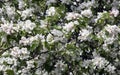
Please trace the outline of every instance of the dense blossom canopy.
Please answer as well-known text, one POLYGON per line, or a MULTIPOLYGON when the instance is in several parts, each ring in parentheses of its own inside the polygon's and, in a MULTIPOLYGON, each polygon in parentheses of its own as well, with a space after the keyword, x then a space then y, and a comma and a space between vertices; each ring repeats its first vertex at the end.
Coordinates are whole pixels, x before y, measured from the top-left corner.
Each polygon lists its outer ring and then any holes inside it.
POLYGON ((120 7, 120 0, 0 0, 0 75, 120 75, 120 13, 119 15, 120 7))

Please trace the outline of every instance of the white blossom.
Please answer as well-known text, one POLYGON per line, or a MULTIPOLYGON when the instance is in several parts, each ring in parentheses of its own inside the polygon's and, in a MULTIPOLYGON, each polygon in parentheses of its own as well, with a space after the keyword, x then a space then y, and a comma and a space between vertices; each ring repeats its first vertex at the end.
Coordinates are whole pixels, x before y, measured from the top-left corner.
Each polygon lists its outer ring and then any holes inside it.
POLYGON ((63 71, 65 66, 67 65, 62 61, 58 61, 55 66, 56 68, 57 73, 59 73, 59 71, 63 71))
POLYGON ((63 28, 65 30, 68 32, 72 30, 73 30, 74 26, 74 22, 69 22, 68 24, 67 22, 63 28))
POLYGON ((31 60, 26 62, 27 63, 27 67, 28 69, 33 68, 35 67, 34 62, 34 60, 31 60))
POLYGON ((20 9, 24 8, 26 5, 26 3, 22 0, 18 0, 19 5, 18 3, 19 9, 20 9))
POLYGON ((0 71, 5 71, 6 67, 5 65, 0 65, 0 71))
POLYGON ((119 10, 115 8, 112 8, 111 12, 109 13, 115 17, 117 17, 119 14, 119 10))
POLYGON ((29 58, 29 56, 30 52, 26 49, 28 48, 22 48, 20 49, 19 47, 15 47, 12 49, 11 50, 10 56, 11 55, 16 58, 25 59, 29 58))
POLYGON ((54 29, 50 31, 52 32, 51 33, 55 36, 62 36, 64 34, 59 30, 54 29))
POLYGON ((37 69, 35 73, 38 75, 48 75, 48 72, 44 70, 38 69, 37 69))
POLYGON ((97 0, 66 0, 0 0, 0 74, 3 75, 14 75, 67 75, 65 74, 72 75, 76 75, 80 73, 82 75, 98 75, 102 72, 103 75, 107 74, 112 75, 119 75, 119 64, 120 46, 119 48, 120 42, 120 34, 119 17, 120 1, 118 0, 111 1, 111 0, 104 1, 101 7, 97 0), (102 6, 104 9, 99 10, 102 6))
POLYGON ((98 14, 96 19, 93 20, 97 23, 97 21, 104 15, 102 14, 107 12, 105 11, 104 12, 100 12, 96 13, 98 14))
POLYGON ((66 17, 65 17, 68 21, 74 19, 79 19, 79 18, 81 15, 77 13, 73 12, 68 12, 67 14, 66 12, 66 17))
POLYGON ((26 32, 31 33, 31 32, 36 26, 37 25, 33 22, 30 21, 32 20, 27 20, 24 22, 22 21, 18 22, 18 26, 20 26, 20 28, 23 32, 25 29, 26 32))
POLYGON ((45 37, 43 36, 38 34, 34 36, 32 36, 27 38, 23 36, 22 38, 21 36, 21 41, 20 39, 19 44, 24 45, 25 46, 30 45, 34 42, 32 41, 38 41, 40 39, 41 40, 45 37))
POLYGON ((104 69, 107 71, 111 73, 114 73, 116 68, 117 67, 113 66, 111 64, 109 65, 104 69))
POLYGON ((15 8, 13 7, 7 6, 5 7, 6 11, 6 12, 9 17, 13 17, 15 13, 15 8))
POLYGON ((85 9, 87 10, 83 10, 81 13, 82 15, 89 18, 92 17, 93 14, 92 13, 91 9, 85 9))
POLYGON ((58 1, 54 0, 47 0, 46 4, 49 5, 52 3, 56 3, 58 1))
POLYGON ((11 21, 11 23, 7 22, 3 24, 2 23, 0 28, 1 30, 2 31, 9 35, 11 34, 19 31, 19 28, 15 26, 11 21))
POLYGON ((20 13, 22 18, 23 18, 23 20, 27 18, 28 17, 32 16, 34 14, 32 14, 34 10, 33 8, 29 8, 29 9, 24 10, 20 12, 18 13, 20 13))
POLYGON ((106 38, 105 42, 104 40, 105 44, 112 44, 116 39, 117 38, 110 37, 108 38, 106 38))
POLYGON ((111 34, 115 35, 120 32, 120 28, 118 26, 114 25, 108 25, 105 27, 106 31, 107 31, 111 34))
MULTIPOLYGON (((94 0, 90 1, 89 1, 81 3, 80 6, 81 9, 87 8, 91 8, 94 4, 95 3, 94 0)), ((80 0, 77 1, 79 2, 80 0)))
POLYGON ((109 62, 106 60, 104 60, 106 59, 99 56, 97 56, 93 59, 92 60, 93 64, 95 67, 93 68, 97 67, 101 69, 105 67, 105 64, 106 66, 109 62))
POLYGON ((30 42, 28 38, 27 40, 27 38, 23 36, 22 38, 21 36, 21 41, 20 39, 19 44, 22 44, 26 46, 27 45, 29 45, 29 41, 30 42))
POLYGON ((89 36, 91 33, 91 31, 87 29, 82 29, 80 32, 80 34, 78 38, 78 39, 83 40, 87 40, 89 36))
POLYGON ((47 28, 48 24, 46 21, 42 20, 40 22, 41 25, 39 26, 42 28, 47 28))
POLYGON ((55 7, 50 7, 46 12, 47 16, 54 16, 56 12, 56 11, 55 7))
POLYGON ((49 33, 47 36, 46 41, 49 43, 53 43, 54 42, 54 38, 52 34, 49 33))

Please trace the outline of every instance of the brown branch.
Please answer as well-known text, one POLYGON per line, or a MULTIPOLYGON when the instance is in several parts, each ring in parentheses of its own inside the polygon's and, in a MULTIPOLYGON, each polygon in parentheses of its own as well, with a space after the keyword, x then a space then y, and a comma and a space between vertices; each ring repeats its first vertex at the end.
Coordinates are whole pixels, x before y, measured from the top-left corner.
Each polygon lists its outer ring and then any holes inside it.
POLYGON ((14 46, 11 46, 5 49, 1 49, 0 50, 1 50, 0 53, 1 54, 2 54, 6 51, 13 47, 14 46))

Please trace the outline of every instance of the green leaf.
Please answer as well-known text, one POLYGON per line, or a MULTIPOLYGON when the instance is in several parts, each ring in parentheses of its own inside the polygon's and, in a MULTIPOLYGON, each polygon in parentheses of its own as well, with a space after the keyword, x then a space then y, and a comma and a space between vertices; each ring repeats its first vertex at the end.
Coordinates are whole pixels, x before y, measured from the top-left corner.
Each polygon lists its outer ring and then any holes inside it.
POLYGON ((33 40, 31 47, 30 45, 30 50, 33 51, 38 47, 39 43, 39 41, 35 40, 34 42, 33 40))
POLYGON ((76 50, 76 46, 73 44, 67 44, 67 45, 66 49, 69 50, 76 50))
POLYGON ((6 73, 7 71, 7 75, 15 75, 13 70, 7 70, 6 73))

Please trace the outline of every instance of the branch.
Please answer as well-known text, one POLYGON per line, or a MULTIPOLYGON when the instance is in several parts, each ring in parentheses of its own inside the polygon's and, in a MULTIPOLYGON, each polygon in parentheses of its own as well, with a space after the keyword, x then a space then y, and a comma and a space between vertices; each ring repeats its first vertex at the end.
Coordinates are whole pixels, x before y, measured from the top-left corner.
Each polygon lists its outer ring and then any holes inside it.
POLYGON ((1 50, 0 53, 1 54, 2 54, 6 51, 13 47, 14 46, 11 46, 5 49, 1 49, 0 50, 1 50))

